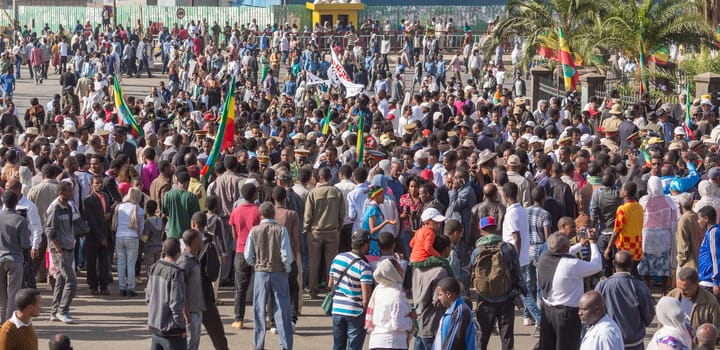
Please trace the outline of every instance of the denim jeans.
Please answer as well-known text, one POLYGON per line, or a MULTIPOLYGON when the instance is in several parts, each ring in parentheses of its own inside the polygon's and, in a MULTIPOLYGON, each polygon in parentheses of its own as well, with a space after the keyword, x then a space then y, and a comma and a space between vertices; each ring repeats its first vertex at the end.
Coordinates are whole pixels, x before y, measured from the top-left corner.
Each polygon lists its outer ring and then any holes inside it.
POLYGON ((414 350, 432 350, 433 346, 434 338, 425 338, 417 337, 418 336, 414 337, 414 350))
POLYGON ((120 290, 135 290, 135 264, 137 259, 139 246, 139 239, 136 237, 117 237, 116 240, 117 265, 119 285, 120 290))
POLYGON ((272 293, 274 302, 274 317, 275 325, 278 331, 280 347, 284 349, 293 349, 293 338, 291 318, 290 299, 288 280, 288 274, 284 272, 260 272, 256 271, 254 275, 253 304, 254 332, 253 347, 256 349, 265 349, 265 332, 266 334, 265 319, 266 301, 268 297, 268 293, 272 293))
POLYGON ((203 312, 194 312, 190 314, 190 321, 187 325, 186 330, 187 338, 187 350, 197 350, 199 349, 201 330, 202 318, 203 312))
MULTIPOLYGON (((532 317, 536 323, 539 323, 541 318, 540 311, 536 304, 534 296, 531 294, 529 292, 527 296, 518 296, 521 300, 523 306, 524 304, 523 315, 526 317, 532 317)), ((530 290, 529 285, 529 265, 519 267, 522 275, 522 280, 526 282, 526 286, 528 290, 530 290)))
POLYGON ((333 350, 362 350, 366 333, 364 328, 365 314, 364 312, 357 317, 332 314, 333 330, 333 350))
POLYGON ((179 336, 175 337, 163 337, 155 335, 152 336, 151 350, 185 350, 187 346, 185 338, 179 336))

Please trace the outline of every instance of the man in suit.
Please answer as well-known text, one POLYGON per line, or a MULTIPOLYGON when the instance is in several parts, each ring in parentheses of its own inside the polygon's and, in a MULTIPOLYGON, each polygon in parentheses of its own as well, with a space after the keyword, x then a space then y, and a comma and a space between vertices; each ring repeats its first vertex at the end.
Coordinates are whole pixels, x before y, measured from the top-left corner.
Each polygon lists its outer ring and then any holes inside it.
POLYGON ((107 152, 106 156, 109 162, 116 158, 120 154, 126 154, 132 165, 137 165, 137 160, 136 147, 127 141, 127 130, 123 127, 115 127, 113 134, 113 138, 114 142, 107 147, 107 152))
POLYGON ((110 295, 107 287, 110 282, 110 270, 109 265, 112 252, 110 249, 110 227, 108 223, 111 218, 111 199, 109 195, 103 192, 103 187, 104 177, 101 175, 94 175, 92 181, 92 190, 90 194, 84 198, 84 217, 90 228, 90 232, 85 239, 85 253, 87 264, 87 281, 92 295, 110 295), (99 266, 96 265, 96 261, 99 261, 99 266))

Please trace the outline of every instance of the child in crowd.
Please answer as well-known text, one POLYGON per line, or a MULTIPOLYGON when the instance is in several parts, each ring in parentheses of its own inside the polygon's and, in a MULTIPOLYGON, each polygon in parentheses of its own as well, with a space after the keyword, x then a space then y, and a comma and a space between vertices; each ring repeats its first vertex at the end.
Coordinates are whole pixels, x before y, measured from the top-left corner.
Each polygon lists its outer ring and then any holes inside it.
POLYGON ((148 200, 145 204, 145 211, 146 215, 143 235, 142 235, 141 239, 144 243, 143 263, 146 265, 148 271, 151 266, 160 259, 161 254, 164 228, 164 224, 161 218, 157 214, 157 209, 158 205, 156 201, 152 200, 148 200))

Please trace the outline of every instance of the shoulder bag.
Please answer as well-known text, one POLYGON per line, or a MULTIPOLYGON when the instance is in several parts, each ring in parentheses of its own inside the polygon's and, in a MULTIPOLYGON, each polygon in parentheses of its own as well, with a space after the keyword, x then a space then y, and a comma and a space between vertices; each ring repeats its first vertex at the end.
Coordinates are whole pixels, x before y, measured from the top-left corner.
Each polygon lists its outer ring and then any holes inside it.
POLYGON ((358 261, 363 258, 359 257, 351 261, 351 262, 348 266, 342 273, 338 279, 334 284, 333 288, 326 294, 321 306, 323 310, 326 315, 331 315, 333 306, 333 299, 337 289, 337 287, 341 281, 346 275, 352 266, 358 261))

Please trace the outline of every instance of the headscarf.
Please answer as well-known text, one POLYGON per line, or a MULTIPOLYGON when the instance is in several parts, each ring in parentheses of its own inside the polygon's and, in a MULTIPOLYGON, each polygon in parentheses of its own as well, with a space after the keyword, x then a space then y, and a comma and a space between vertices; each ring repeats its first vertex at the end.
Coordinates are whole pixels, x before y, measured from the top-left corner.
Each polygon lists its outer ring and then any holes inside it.
POLYGON ((385 259, 380 262, 373 273, 373 277, 376 282, 380 285, 387 287, 398 288, 402 288, 403 277, 394 265, 392 264, 391 259, 385 259))
POLYGON ((656 314, 658 321, 663 327, 658 329, 655 333, 647 348, 649 350, 675 349, 682 350, 688 350, 692 348, 692 343, 691 328, 687 321, 686 315, 682 309, 678 299, 670 297, 662 297, 658 302, 656 308, 656 314))
POLYGON ((373 178, 371 182, 371 185, 379 187, 383 189, 387 198, 387 196, 391 196, 391 200, 395 200, 395 198, 390 187, 388 186, 387 177, 382 174, 378 174, 373 177, 373 178))
POLYGON ((135 187, 131 187, 123 199, 123 202, 128 202, 137 205, 140 203, 143 194, 141 190, 135 187))
POLYGON ((643 252, 650 254, 661 254, 667 252, 672 246, 680 213, 678 207, 672 199, 663 193, 663 187, 661 179, 656 176, 651 176, 648 181, 648 194, 639 199, 639 204, 644 208, 643 215, 644 215, 642 237, 643 252))
POLYGON ((26 198, 32 186, 32 173, 29 167, 24 166, 20 166, 19 169, 19 179, 22 186, 22 193, 26 198))
POLYGON ((401 303, 406 305, 408 310, 410 307, 409 303, 402 289, 403 277, 393 264, 390 257, 379 262, 373 273, 373 276, 378 285, 373 291, 367 307, 365 318, 365 327, 368 331, 372 331, 376 325, 381 325, 386 327, 393 323, 398 324, 401 318, 407 317, 407 315, 399 313, 401 303), (378 311, 380 312, 375 313, 376 305, 379 306, 378 311), (389 307, 391 303, 393 307, 389 307))
POLYGON ((677 205, 667 196, 663 192, 663 187, 661 179, 656 176, 651 176, 648 181, 647 189, 648 194, 639 199, 639 203, 643 206, 646 219, 644 221, 644 228, 648 229, 655 228, 669 228, 678 220, 679 214, 677 205), (652 217, 652 221, 647 219, 652 217))
POLYGON ((711 206, 716 209, 716 211, 720 209, 720 196, 718 192, 718 187, 708 180, 704 180, 699 183, 698 188, 698 192, 701 197, 693 206, 693 211, 698 212, 702 208, 706 206, 711 206))

